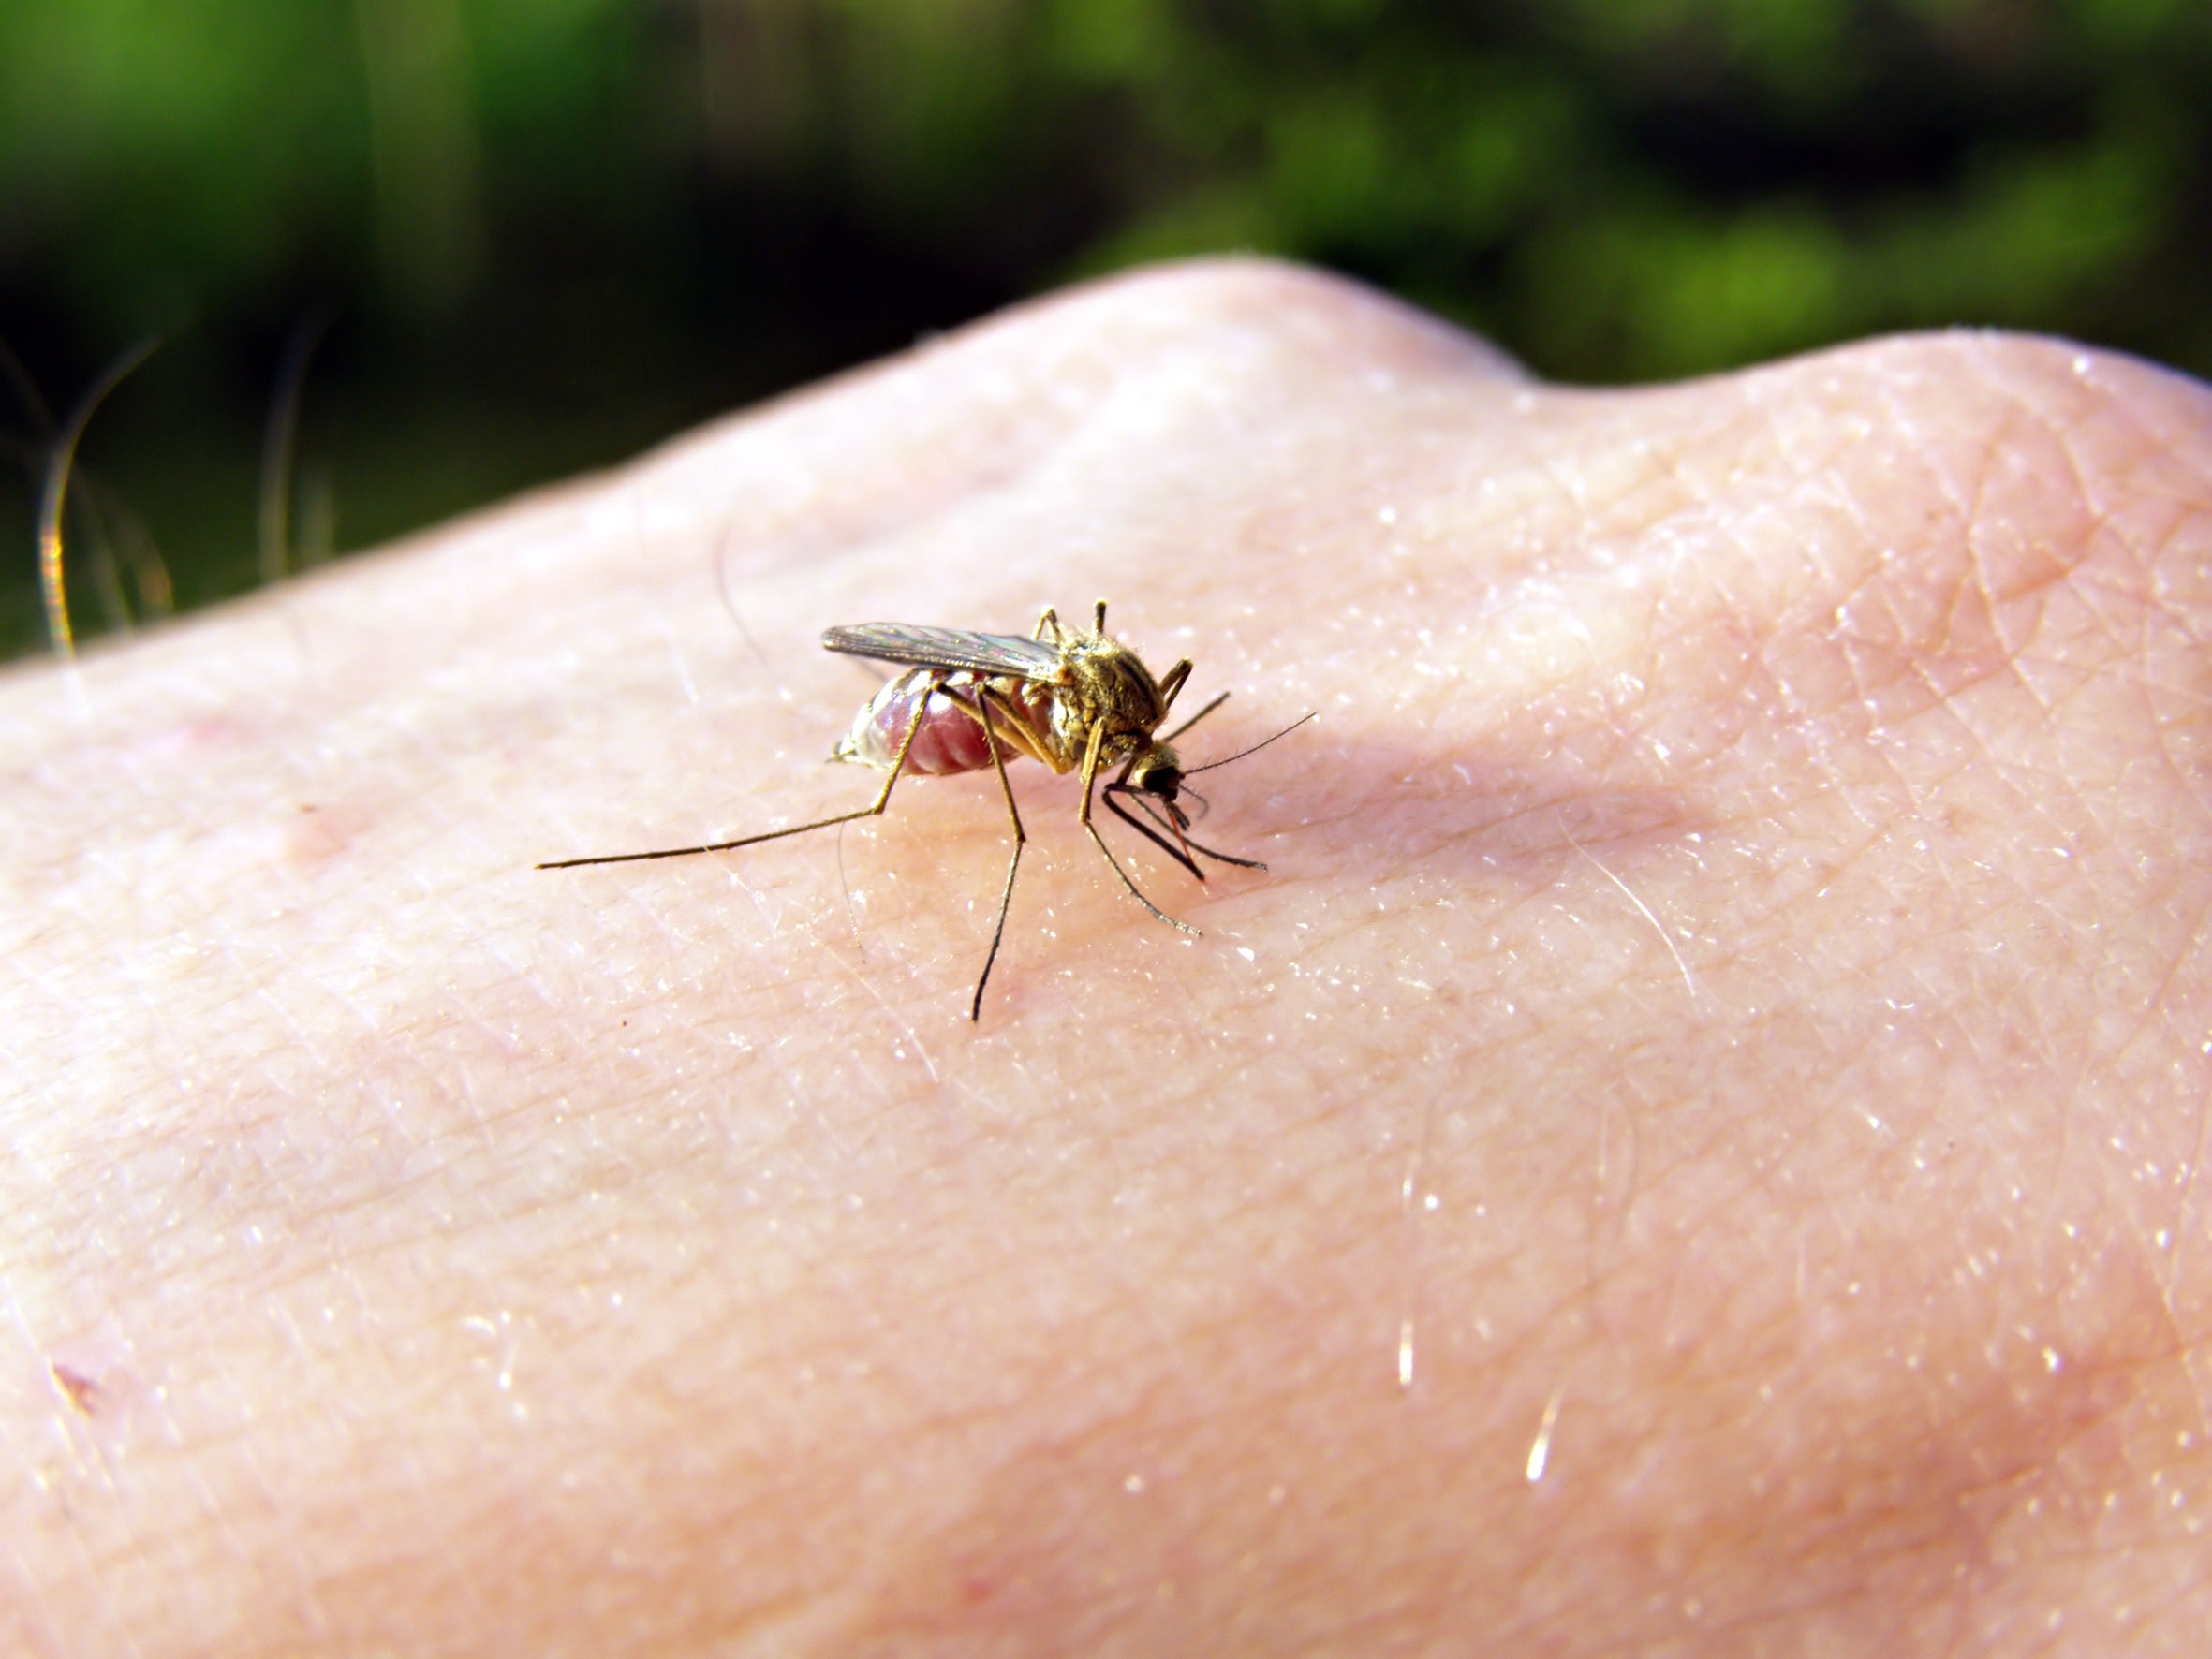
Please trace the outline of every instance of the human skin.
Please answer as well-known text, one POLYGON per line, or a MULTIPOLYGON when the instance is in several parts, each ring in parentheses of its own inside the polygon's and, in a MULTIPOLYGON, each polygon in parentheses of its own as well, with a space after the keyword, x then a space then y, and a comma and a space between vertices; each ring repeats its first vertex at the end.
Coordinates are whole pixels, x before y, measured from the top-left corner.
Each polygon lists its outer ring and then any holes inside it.
POLYGON ((2212 1614, 2207 1118, 2212 398, 2175 375, 2067 344, 1977 333, 1883 341, 1674 388, 1548 389, 1468 338, 1345 283, 1258 262, 1141 273, 1050 300, 593 477, 183 624, 1 678, 0 1133, 0 1650, 28 1653, 2140 1653, 2200 1652, 2212 1614), (1081 834, 1073 781, 1011 769, 1030 840, 980 1024, 966 1019, 1008 853, 1006 810, 989 775, 901 782, 885 818, 691 860, 545 872, 536 861, 737 836, 863 805, 878 775, 820 762, 872 681, 814 645, 824 624, 896 619, 1014 633, 1106 596, 1112 629, 1157 669, 1195 659, 1182 708, 1235 694, 1180 744, 1192 766, 1320 717, 1197 785, 1207 843, 1268 863, 1196 883, 1108 820, 1125 864, 1193 938, 1147 917, 1081 834))

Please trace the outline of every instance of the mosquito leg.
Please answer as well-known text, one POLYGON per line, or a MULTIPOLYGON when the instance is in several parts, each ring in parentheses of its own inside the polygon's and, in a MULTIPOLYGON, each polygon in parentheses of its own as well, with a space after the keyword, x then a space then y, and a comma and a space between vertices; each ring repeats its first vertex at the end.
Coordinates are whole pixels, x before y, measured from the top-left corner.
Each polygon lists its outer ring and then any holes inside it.
MULTIPOLYGON (((1192 671, 1192 663, 1187 657, 1177 661, 1158 683, 1162 697, 1162 719, 1172 708, 1177 695, 1192 671)), ((1195 717, 1177 731, 1185 729, 1204 712, 1195 717)), ((1160 741, 1172 741, 1174 734, 1171 734, 1160 741)))
MULTIPOLYGON (((1172 743, 1227 700, 1231 694, 1224 690, 1187 719, 1158 741, 1162 743, 1172 743)), ((1172 673, 1171 677, 1179 690, 1182 681, 1172 673)), ((1178 668, 1187 671, 1187 658, 1178 668)))
POLYGON ((1139 889, 1115 859, 1092 823, 1085 817, 1084 827, 1126 889, 1157 919, 1187 934, 1199 935, 1202 930, 1170 916, 1161 910, 1139 889))
POLYGON ((1099 832, 1091 816, 1092 798, 1104 730, 1102 725, 1093 725, 1083 769, 1084 795, 1080 821, 1125 888, 1158 920, 1184 932, 1196 935, 1202 931, 1169 916, 1153 903, 1137 887, 1115 859, 1099 832))
MULTIPOLYGON (((929 697, 925 696, 917 707, 880 790, 868 807, 800 825, 713 844, 613 855, 602 855, 543 862, 533 867, 539 869, 558 869, 699 855, 756 844, 882 814, 927 712, 929 697)), ((935 684, 929 696, 937 695, 935 684)))
POLYGON ((980 1022, 981 999, 1001 946, 1025 835, 1004 764, 1004 757, 990 711, 996 696, 987 688, 979 690, 973 711, 981 722, 1013 828, 1014 840, 992 942, 971 1002, 971 1022, 980 1022))
POLYGON ((1187 837, 1185 842, 1192 849, 1218 862, 1244 868, 1264 871, 1267 867, 1265 862, 1222 853, 1187 837))
POLYGON ((1163 817, 1147 796, 1118 780, 1105 786, 1102 792, 1107 808, 1202 883, 1207 878, 1191 855, 1194 844, 1187 839, 1183 823, 1171 805, 1171 816, 1163 817), (1121 801, 1125 795, 1138 801, 1143 814, 1142 817, 1128 811, 1121 801), (1159 832, 1163 827, 1174 840, 1159 832))
POLYGON ((1057 619, 1055 607, 1048 606, 1041 614, 1033 638, 1041 642, 1048 639, 1056 646, 1061 642, 1061 630, 1057 619))

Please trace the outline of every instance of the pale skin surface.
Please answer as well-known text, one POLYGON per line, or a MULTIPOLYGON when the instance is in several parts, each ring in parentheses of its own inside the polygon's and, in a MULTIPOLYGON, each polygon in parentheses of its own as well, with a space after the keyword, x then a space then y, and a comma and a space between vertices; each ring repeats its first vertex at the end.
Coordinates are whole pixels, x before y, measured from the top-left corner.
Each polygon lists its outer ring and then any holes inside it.
POLYGON ((2212 1246, 2206 1222, 2212 403, 2202 387, 2064 344, 1974 335, 1881 342, 1707 383, 1625 393, 1548 390, 1444 327, 1314 274, 1235 264, 1144 274, 1052 301, 596 477, 139 641, 2 678, 0 1134, 0 1652, 37 1653, 2137 1653, 2199 1652, 2212 1619, 2212 1246), (1008 840, 993 777, 902 782, 885 819, 689 862, 535 873, 534 860, 715 839, 864 804, 876 775, 819 762, 872 683, 812 644, 823 624, 894 619, 1015 633, 1096 599, 1156 670, 1194 656, 1187 703, 1236 694, 1183 744, 1194 766, 1318 708, 1320 722, 1199 785, 1207 840, 1273 866, 1192 882, 1111 826, 1145 891, 1202 938, 1145 917, 1077 831, 1070 783, 1013 768, 1032 842, 981 1027, 966 1021, 1008 840))

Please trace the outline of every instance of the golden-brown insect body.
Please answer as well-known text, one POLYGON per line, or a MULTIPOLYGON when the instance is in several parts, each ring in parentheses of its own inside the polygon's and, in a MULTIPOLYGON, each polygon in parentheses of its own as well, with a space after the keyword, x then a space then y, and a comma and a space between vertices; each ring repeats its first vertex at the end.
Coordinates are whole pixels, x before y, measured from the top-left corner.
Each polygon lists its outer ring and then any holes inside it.
MULTIPOLYGON (((1097 629, 1073 633, 1060 628, 1054 611, 1046 611, 1032 641, 996 636, 966 636, 999 646, 1047 646, 1054 654, 1048 671, 990 672, 971 668, 921 667, 892 679, 861 710, 831 757, 886 769, 894 764, 917 713, 923 724, 907 756, 904 770, 932 776, 984 769, 994 762, 978 711, 986 695, 993 710, 992 730, 1006 758, 1031 757, 1062 775, 1084 766, 1094 730, 1099 733, 1095 771, 1141 756, 1136 770, 1157 779, 1179 771, 1172 746, 1153 739, 1191 666, 1186 659, 1174 665, 1166 691, 1132 650, 1097 629)), ((918 650, 930 650, 937 631, 872 624, 863 628, 833 629, 824 638, 831 648, 872 654, 866 648, 914 639, 918 650)))
POLYGON ((1173 696, 1187 676, 1192 664, 1184 658, 1170 672, 1165 690, 1132 651, 1104 635, 1102 629, 1078 636, 1062 647, 1066 682, 1053 710, 1053 753, 1045 757, 1062 774, 1083 764, 1094 727, 1099 731, 1098 764, 1111 767, 1146 749, 1164 747, 1154 742, 1153 734, 1167 716, 1173 696))
MULTIPOLYGON (((1125 888, 1158 919, 1188 933, 1199 931, 1166 915, 1139 890, 1099 835, 1091 815, 1095 790, 1103 794, 1110 810, 1202 882, 1194 854, 1246 868, 1264 869, 1258 861, 1222 854, 1188 838, 1191 819, 1176 801, 1184 773, 1169 740, 1156 736, 1193 668, 1186 657, 1157 680, 1132 651, 1105 634, 1106 602, 1100 599, 1090 630, 1065 630, 1048 607, 1030 639, 900 624, 872 624, 827 629, 821 640, 827 649, 907 667, 863 706, 830 757, 880 768, 888 773, 874 801, 857 811, 744 838, 701 845, 550 861, 538 869, 630 861, 728 850, 879 815, 903 772, 950 773, 992 768, 998 777, 1015 834, 994 936, 971 1002, 971 1019, 979 1019, 982 992, 1000 947, 1025 834, 1005 770, 1006 759, 1028 756, 1063 774, 1079 771, 1084 785, 1079 820, 1125 888), (1099 789, 1099 773, 1118 764, 1119 771, 1099 789), (1123 797, 1138 804, 1142 817, 1122 805, 1123 797)), ((1222 701, 1223 693, 1178 729, 1185 729, 1222 701)))

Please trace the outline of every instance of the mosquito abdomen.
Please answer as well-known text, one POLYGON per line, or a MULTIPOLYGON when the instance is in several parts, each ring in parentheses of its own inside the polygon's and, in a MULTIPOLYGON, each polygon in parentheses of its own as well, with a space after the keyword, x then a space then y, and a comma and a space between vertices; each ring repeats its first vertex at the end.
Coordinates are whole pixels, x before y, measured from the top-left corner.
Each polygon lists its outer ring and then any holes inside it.
MULTIPOLYGON (((965 672, 915 668, 890 681, 860 710, 848 732, 833 750, 832 758, 886 769, 893 764, 916 711, 927 702, 922 725, 907 757, 906 771, 927 775, 942 775, 988 769, 993 762, 982 725, 954 699, 970 703, 987 684, 994 694, 993 718, 1006 723, 1010 708, 1019 723, 1034 725, 1041 716, 1033 689, 1028 683, 965 672)), ((1002 753, 1010 760, 1026 752, 1016 742, 1001 742, 1002 753)))

